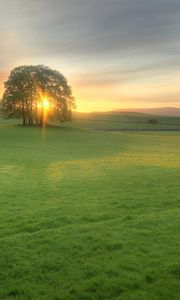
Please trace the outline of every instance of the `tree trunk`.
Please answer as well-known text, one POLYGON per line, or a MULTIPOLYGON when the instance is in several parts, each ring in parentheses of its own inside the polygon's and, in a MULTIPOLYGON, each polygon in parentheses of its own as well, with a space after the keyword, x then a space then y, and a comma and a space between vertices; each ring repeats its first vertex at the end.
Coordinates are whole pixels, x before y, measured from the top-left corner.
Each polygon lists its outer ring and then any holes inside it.
POLYGON ((38 110, 37 101, 36 104, 35 117, 34 116, 35 119, 35 123, 38 127, 38 110))
POLYGON ((26 125, 26 119, 25 114, 24 103, 22 103, 22 113, 23 121, 23 125, 26 125))
POLYGON ((30 105, 30 112, 29 113, 30 125, 33 125, 33 108, 32 104, 33 104, 31 100, 30 105))

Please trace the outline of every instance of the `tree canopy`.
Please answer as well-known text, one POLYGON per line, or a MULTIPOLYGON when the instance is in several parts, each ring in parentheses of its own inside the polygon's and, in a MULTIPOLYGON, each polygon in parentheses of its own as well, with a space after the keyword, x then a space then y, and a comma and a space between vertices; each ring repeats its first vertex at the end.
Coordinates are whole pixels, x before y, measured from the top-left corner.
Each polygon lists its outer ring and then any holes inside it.
POLYGON ((5 83, 5 89, 1 105, 1 108, 4 115, 9 118, 22 118, 24 125, 28 124, 31 125, 35 124, 41 126, 49 119, 52 120, 67 121, 71 120, 72 111, 75 107, 75 101, 72 95, 71 87, 68 84, 66 78, 62 74, 43 65, 31 66, 21 66, 12 70, 8 79, 5 83))

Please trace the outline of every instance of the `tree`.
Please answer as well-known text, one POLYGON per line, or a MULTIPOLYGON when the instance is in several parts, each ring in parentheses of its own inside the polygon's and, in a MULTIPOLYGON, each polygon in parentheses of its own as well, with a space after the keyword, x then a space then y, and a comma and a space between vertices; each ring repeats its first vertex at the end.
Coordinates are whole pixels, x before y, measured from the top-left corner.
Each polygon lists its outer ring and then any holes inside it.
POLYGON ((22 118, 24 125, 28 124, 31 125, 35 124, 41 126, 47 122, 47 119, 63 121, 71 121, 72 109, 75 109, 75 101, 70 87, 67 82, 66 78, 62 74, 43 65, 33 66, 21 66, 12 70, 8 79, 5 83, 5 89, 1 105, 1 109, 4 115, 9 118, 22 118))

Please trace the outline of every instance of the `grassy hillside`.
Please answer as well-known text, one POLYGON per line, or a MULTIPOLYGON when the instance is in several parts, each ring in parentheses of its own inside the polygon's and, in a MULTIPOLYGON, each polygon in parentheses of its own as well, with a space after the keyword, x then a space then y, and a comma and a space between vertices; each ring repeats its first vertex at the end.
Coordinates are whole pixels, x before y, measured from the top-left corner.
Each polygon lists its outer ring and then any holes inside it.
POLYGON ((75 112, 73 118, 73 126, 94 129, 112 129, 116 128, 123 129, 180 129, 180 117, 155 116, 146 114, 136 113, 111 112, 103 113, 79 113, 75 112), (157 121, 157 124, 151 124, 151 120, 157 121))
POLYGON ((53 127, 44 130, 17 126, 4 122, 0 127, 1 148, 0 153, 0 299, 35 300, 100 300, 162 300, 167 299, 176 300, 180 299, 180 243, 179 236, 180 152, 180 134, 174 132, 126 133, 99 132, 77 128, 53 127))
POLYGON ((160 107, 158 108, 147 108, 133 109, 127 110, 123 109, 117 110, 113 110, 117 112, 117 111, 122 112, 128 111, 142 113, 149 114, 168 116, 179 116, 180 118, 180 108, 176 107, 160 107))

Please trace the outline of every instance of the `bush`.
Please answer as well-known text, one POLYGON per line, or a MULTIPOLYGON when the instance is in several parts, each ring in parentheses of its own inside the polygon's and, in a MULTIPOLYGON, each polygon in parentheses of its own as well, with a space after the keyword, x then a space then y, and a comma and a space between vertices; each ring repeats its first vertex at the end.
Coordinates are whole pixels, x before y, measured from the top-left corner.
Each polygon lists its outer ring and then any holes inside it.
POLYGON ((149 119, 148 122, 150 124, 157 124, 158 122, 158 120, 156 119, 149 119))

